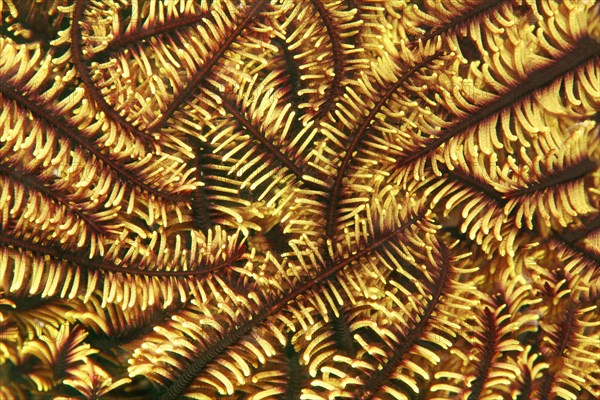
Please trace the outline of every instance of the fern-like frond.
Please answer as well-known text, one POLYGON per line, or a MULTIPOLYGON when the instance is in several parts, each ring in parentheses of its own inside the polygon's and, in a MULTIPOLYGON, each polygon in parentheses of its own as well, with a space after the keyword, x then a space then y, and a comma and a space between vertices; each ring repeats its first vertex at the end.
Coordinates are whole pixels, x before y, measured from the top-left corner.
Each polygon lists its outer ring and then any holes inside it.
MULTIPOLYGON (((111 396, 110 392, 130 382, 130 378, 122 378, 114 382, 109 374, 88 358, 84 360, 84 366, 71 372, 69 378, 64 380, 63 384, 72 388, 78 392, 77 399, 112 398, 119 398, 111 396)), ((74 398, 70 396, 59 396, 54 399, 61 400, 69 400, 74 398)))
POLYGON ((595 382, 593 368, 598 364, 599 330, 600 323, 597 319, 596 305, 578 309, 571 305, 566 307, 563 319, 554 324, 542 326, 546 343, 542 351, 549 364, 549 368, 544 373, 539 391, 539 395, 543 398, 552 394, 558 397, 569 399, 575 399, 588 397, 593 398, 599 395, 595 382))
POLYGON ((0 256, 1 264, 0 275, 11 291, 27 290, 29 294, 39 294, 43 297, 56 296, 73 299, 79 292, 84 292, 84 301, 88 299, 97 287, 103 290, 103 303, 119 303, 124 309, 139 303, 144 307, 157 303, 166 307, 176 300, 185 301, 200 283, 203 276, 233 265, 244 257, 244 247, 235 235, 231 237, 218 228, 206 235, 193 232, 185 243, 180 235, 175 235, 173 253, 168 249, 168 235, 152 234, 147 245, 138 241, 115 242, 104 257, 88 257, 75 253, 68 253, 59 247, 41 243, 36 243, 14 237, 0 237, 0 256), (182 247, 189 245, 189 250, 182 247))
POLYGON ((442 371, 436 373, 435 377, 438 382, 432 386, 431 390, 437 394, 439 399, 453 397, 471 399, 491 399, 502 398, 508 394, 511 385, 520 373, 516 360, 515 353, 524 351, 517 338, 537 323, 537 315, 523 310, 536 303, 527 297, 531 287, 518 279, 505 275, 503 279, 508 279, 507 291, 498 293, 491 299, 483 299, 484 304, 482 313, 466 320, 465 340, 473 345, 472 350, 465 354, 456 349, 456 355, 470 372, 469 374, 458 374, 454 372, 442 371))

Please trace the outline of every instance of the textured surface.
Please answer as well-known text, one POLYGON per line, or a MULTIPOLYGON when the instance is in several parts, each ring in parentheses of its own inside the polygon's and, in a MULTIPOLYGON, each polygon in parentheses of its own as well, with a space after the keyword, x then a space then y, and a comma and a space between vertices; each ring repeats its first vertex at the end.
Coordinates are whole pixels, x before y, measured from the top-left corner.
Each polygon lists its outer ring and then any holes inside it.
POLYGON ((224 398, 241 399, 597 399, 600 395, 600 320, 597 305, 600 299, 600 14, 595 1, 381 1, 357 0, 185 1, 1 0, 0 51, 0 399, 224 398))

